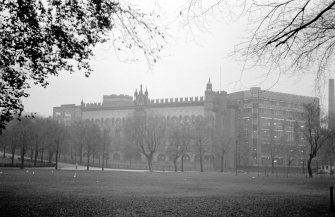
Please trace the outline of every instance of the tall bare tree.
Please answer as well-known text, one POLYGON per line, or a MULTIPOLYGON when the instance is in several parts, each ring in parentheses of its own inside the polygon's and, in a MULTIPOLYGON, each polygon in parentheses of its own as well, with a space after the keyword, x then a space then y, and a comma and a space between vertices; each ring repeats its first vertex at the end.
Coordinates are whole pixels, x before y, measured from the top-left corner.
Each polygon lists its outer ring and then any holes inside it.
POLYGON ((169 144, 168 149, 168 153, 172 158, 173 163, 175 172, 177 172, 178 171, 177 164, 178 159, 182 156, 183 151, 182 136, 182 130, 181 123, 180 125, 177 121, 176 123, 170 123, 168 127, 168 138, 169 144))
POLYGON ((193 138, 192 135, 192 129, 191 122, 188 120, 186 119, 185 118, 181 124, 181 138, 180 136, 181 142, 181 166, 181 171, 184 172, 184 160, 191 147, 191 142, 193 138))
POLYGON ((83 121, 76 121, 70 125, 70 130, 69 128, 70 136, 71 140, 74 145, 75 153, 75 161, 77 156, 78 154, 79 156, 79 163, 82 164, 83 160, 84 143, 83 139, 84 141, 85 130, 83 121))
POLYGON ((317 155, 320 149, 328 142, 329 142, 332 136, 331 132, 325 128, 325 124, 326 118, 321 118, 320 109, 318 102, 312 102, 314 103, 305 104, 304 107, 305 110, 303 114, 304 125, 301 126, 301 131, 303 132, 304 136, 308 142, 309 146, 309 154, 307 164, 308 171, 309 177, 313 177, 312 169, 311 164, 312 166, 312 161, 317 155))
POLYGON ((127 122, 127 127, 129 127, 128 134, 129 139, 134 143, 139 150, 139 152, 145 156, 148 164, 149 171, 153 171, 153 158, 158 148, 158 147, 162 145, 165 134, 165 127, 166 129, 165 123, 162 118, 163 117, 157 116, 153 116, 153 114, 148 115, 144 113, 135 113, 134 116, 128 118, 127 122))
POLYGON ((28 146, 31 138, 31 118, 27 117, 24 117, 20 120, 22 121, 17 122, 18 124, 18 131, 19 143, 21 153, 20 154, 21 162, 21 166, 22 170, 24 168, 25 158, 27 151, 28 146))
POLYGON ((58 167, 58 163, 61 149, 66 145, 65 143, 68 137, 66 126, 63 124, 53 121, 51 127, 48 129, 51 131, 52 135, 52 143, 54 146, 55 147, 50 147, 55 153, 55 163, 56 161, 55 168, 57 171, 58 167))
POLYGON ((213 140, 215 144, 214 147, 216 155, 220 157, 220 171, 223 172, 224 168, 224 158, 227 153, 231 147, 232 145, 233 137, 229 137, 229 135, 222 130, 221 130, 218 128, 217 128, 213 130, 214 132, 214 138, 213 140))
POLYGON ((209 145, 211 141, 210 141, 212 137, 211 132, 213 128, 212 129, 212 124, 209 118, 200 116, 202 117, 198 117, 195 121, 194 128, 194 139, 196 152, 199 157, 200 172, 204 172, 203 165, 204 155, 207 150, 208 152, 209 145))
POLYGON ((112 141, 111 130, 109 127, 110 126, 104 126, 102 129, 102 143, 101 147, 102 161, 102 171, 104 171, 105 165, 105 160, 107 154, 108 156, 108 150, 112 141))
POLYGON ((83 136, 83 146, 85 150, 87 159, 87 170, 89 170, 90 164, 90 157, 101 143, 101 136, 102 138, 101 132, 99 126, 92 122, 88 120, 86 120, 82 122, 83 126, 83 129, 82 127, 84 133, 83 136))

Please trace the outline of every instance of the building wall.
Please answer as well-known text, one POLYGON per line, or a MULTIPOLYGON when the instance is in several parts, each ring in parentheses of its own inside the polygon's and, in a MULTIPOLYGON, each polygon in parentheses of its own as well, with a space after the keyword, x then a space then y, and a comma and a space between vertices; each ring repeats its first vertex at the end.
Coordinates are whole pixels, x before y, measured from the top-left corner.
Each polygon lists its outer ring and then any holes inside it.
POLYGON ((149 108, 146 110, 150 113, 151 112, 154 114, 160 115, 166 117, 171 116, 169 117, 177 116, 175 117, 184 116, 193 116, 191 115, 197 116, 199 115, 204 116, 204 109, 203 105, 194 105, 190 104, 189 106, 185 105, 183 106, 173 107, 165 106, 149 108))
POLYGON ((89 110, 83 109, 82 115, 82 119, 84 120, 88 119, 90 120, 100 119, 125 118, 132 115, 134 110, 133 108, 127 108, 123 109, 119 109, 101 110, 89 110))
MULTIPOLYGON (((110 121, 112 127, 120 126, 126 118, 133 115, 138 109, 167 118, 178 117, 214 117, 215 121, 215 127, 221 130, 224 135, 230 138, 230 147, 225 157, 225 166, 230 167, 248 165, 268 165, 271 151, 275 151, 275 157, 279 165, 283 165, 287 164, 288 152, 293 160, 295 166, 299 166, 306 153, 306 145, 302 139, 299 144, 293 139, 296 137, 293 126, 296 122, 303 126, 303 121, 300 116, 304 110, 303 105, 304 104, 319 100, 315 98, 275 92, 263 90, 255 87, 248 90, 228 94, 224 91, 216 92, 212 90, 211 85, 207 85, 204 97, 186 98, 178 98, 151 100, 148 97, 148 92, 143 93, 142 86, 139 92, 136 91, 134 98, 124 95, 116 95, 104 96, 103 103, 93 103, 77 105, 63 105, 59 107, 54 107, 54 119, 69 124, 77 120, 94 120, 99 124, 110 121)), ((155 160, 168 160, 166 153, 166 145, 155 154, 155 160)), ((191 161, 196 160, 196 153, 193 148, 188 155, 191 161)), ((121 147, 115 146, 114 152, 122 157, 121 147)), ((209 149, 206 154, 208 157, 215 156, 214 149, 209 149)))
POLYGON ((62 105, 59 107, 54 107, 53 110, 53 118, 58 121, 65 124, 66 125, 68 125, 77 120, 80 120, 81 118, 81 107, 74 104, 68 104, 66 105, 62 105))
POLYGON ((250 149, 246 152, 249 157, 249 164, 254 165, 268 165, 271 157, 276 159, 277 164, 280 166, 287 166, 289 159, 293 166, 299 166, 306 153, 306 141, 296 142, 293 138, 295 137, 293 127, 296 122, 301 126, 304 124, 301 116, 304 111, 304 104, 314 102, 318 102, 317 98, 293 95, 268 91, 264 91, 258 88, 252 88, 243 92, 243 98, 241 93, 234 95, 234 101, 239 101, 238 105, 240 113, 240 123, 243 137, 240 138, 242 144, 243 142, 246 149, 250 149))

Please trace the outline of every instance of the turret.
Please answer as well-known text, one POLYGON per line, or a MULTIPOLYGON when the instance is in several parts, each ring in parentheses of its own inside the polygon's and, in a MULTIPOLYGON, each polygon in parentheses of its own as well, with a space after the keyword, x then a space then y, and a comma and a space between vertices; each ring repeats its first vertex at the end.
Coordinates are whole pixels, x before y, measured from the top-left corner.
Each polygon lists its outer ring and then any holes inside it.
POLYGON ((143 87, 141 83, 139 92, 135 91, 134 104, 138 106, 141 106, 149 104, 150 101, 148 97, 148 91, 146 88, 144 95, 143 92, 143 87))
POLYGON ((142 83, 140 86, 140 89, 139 94, 142 95, 143 95, 142 87, 142 83))
POLYGON ((206 86, 206 91, 212 91, 212 85, 209 77, 209 80, 206 86))
POLYGON ((205 112, 206 117, 207 115, 211 115, 213 114, 214 104, 214 100, 215 92, 212 91, 212 84, 209 77, 209 79, 208 82, 206 86, 205 97, 205 102, 204 106, 205 112))
POLYGON ((148 97, 148 92, 146 87, 145 94, 145 96, 148 97))

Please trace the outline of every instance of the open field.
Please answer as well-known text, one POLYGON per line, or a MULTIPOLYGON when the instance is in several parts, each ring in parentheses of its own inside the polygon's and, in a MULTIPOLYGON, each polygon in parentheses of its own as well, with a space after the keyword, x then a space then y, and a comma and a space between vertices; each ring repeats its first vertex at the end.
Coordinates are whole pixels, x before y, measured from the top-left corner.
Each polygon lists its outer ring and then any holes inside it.
POLYGON ((224 174, 212 172, 203 173, 195 172, 176 173, 170 172, 147 172, 137 173, 133 172, 99 171, 57 171, 44 169, 38 170, 0 169, 0 204, 1 216, 330 216, 334 214, 329 212, 329 186, 335 184, 335 178, 316 178, 310 179, 302 177, 266 177, 255 174, 238 174, 237 178, 234 174, 224 174))

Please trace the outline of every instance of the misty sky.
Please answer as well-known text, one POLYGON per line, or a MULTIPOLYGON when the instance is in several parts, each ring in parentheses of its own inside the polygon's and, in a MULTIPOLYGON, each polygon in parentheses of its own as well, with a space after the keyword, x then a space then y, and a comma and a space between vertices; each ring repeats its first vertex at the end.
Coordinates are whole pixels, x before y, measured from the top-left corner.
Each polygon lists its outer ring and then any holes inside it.
POLYGON ((86 78, 83 72, 79 71, 73 74, 62 72, 59 77, 49 77, 50 85, 46 88, 34 85, 29 91, 30 97, 24 100, 25 111, 38 113, 45 116, 52 115, 52 107, 64 104, 79 104, 82 99, 86 102, 101 102, 103 95, 118 94, 125 94, 133 96, 134 91, 142 84, 144 88, 148 88, 150 99, 165 98, 203 96, 208 79, 211 78, 214 90, 220 90, 220 67, 221 69, 221 89, 230 92, 248 89, 253 86, 258 86, 264 89, 270 88, 275 91, 310 96, 315 96, 313 78, 312 76, 286 78, 282 76, 274 87, 278 76, 274 75, 263 82, 266 69, 255 68, 251 69, 246 69, 243 73, 241 82, 238 82, 244 63, 235 57, 229 57, 233 50, 235 45, 244 41, 247 34, 245 18, 230 20, 217 14, 207 16, 205 22, 201 22, 197 25, 185 26, 183 21, 180 17, 180 10, 182 6, 179 1, 144 1, 137 7, 147 12, 153 11, 161 15, 161 22, 166 25, 167 43, 159 61, 152 68, 139 53, 116 53, 111 43, 106 43, 95 48, 95 56, 91 63, 94 71, 90 77, 86 78))

